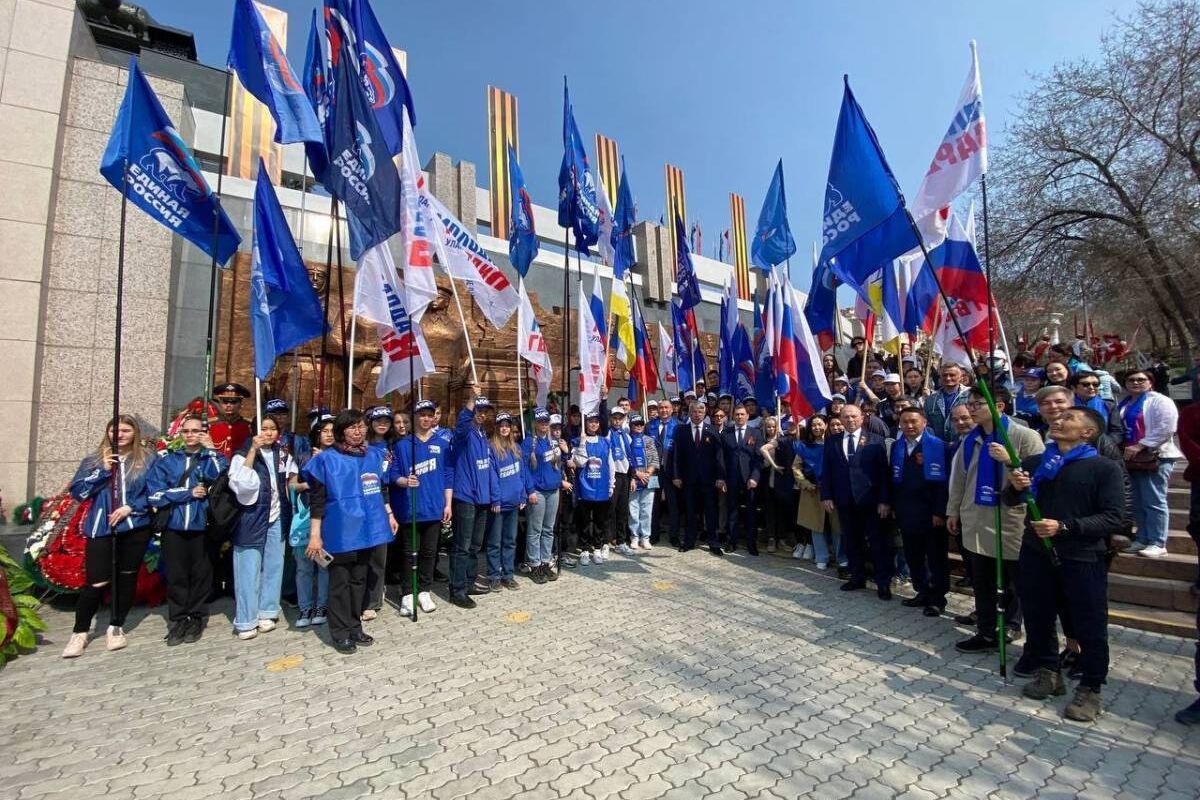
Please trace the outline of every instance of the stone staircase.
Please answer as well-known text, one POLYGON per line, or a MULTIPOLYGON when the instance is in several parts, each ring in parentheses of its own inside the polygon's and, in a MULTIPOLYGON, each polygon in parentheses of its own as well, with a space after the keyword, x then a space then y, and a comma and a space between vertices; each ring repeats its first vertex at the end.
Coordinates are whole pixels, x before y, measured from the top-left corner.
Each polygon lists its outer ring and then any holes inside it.
MULTIPOLYGON (((1167 556, 1153 559, 1122 553, 1112 563, 1108 581, 1109 617, 1111 623, 1133 628, 1193 638, 1197 637, 1196 612, 1200 598, 1190 589, 1198 574, 1196 543, 1185 530, 1188 518, 1189 486, 1183 479, 1183 466, 1181 461, 1171 479, 1168 496, 1171 517, 1167 556)), ((951 552, 952 571, 961 572, 961 558, 957 552, 951 552)))

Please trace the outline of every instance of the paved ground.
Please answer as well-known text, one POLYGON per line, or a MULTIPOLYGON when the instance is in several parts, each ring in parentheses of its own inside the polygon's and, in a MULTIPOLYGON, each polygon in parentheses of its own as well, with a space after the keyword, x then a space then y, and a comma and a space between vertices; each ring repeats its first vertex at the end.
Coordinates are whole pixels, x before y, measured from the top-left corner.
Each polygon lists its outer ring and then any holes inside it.
POLYGON ((53 642, 0 674, 0 797, 239 798, 461 797, 782 798, 812 797, 1195 798, 1200 784, 1200 733, 1172 722, 1171 713, 1191 700, 1191 642, 1113 627, 1114 672, 1106 692, 1107 714, 1092 727, 1061 720, 1062 700, 1044 705, 1026 700, 996 677, 993 659, 957 656, 951 646, 960 633, 949 619, 931 619, 865 592, 844 596, 832 579, 777 557, 715 559, 700 551, 682 556, 662 547, 647 555, 568 573, 559 583, 486 597, 474 613, 445 605, 415 625, 389 614, 369 626, 378 645, 347 658, 333 652, 314 634, 281 629, 246 643, 234 641, 221 619, 197 645, 166 649, 159 611, 134 626, 128 651, 108 655, 99 642, 75 663, 57 658, 71 625, 67 613, 49 612, 53 642))

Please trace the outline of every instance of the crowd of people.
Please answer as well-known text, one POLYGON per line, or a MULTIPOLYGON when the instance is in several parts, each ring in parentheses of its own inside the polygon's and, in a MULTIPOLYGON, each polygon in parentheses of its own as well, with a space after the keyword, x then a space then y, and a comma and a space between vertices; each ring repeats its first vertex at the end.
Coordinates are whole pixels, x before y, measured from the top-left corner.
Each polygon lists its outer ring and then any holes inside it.
MULTIPOLYGON (((824 363, 833 398, 825 409, 808 417, 795 417, 783 399, 776 414, 749 398, 704 391, 720 381, 715 372, 679 397, 648 400, 639 414, 628 397, 585 413, 551 403, 519 418, 498 411, 479 388, 446 427, 437 401, 417 401, 410 415, 387 407, 309 412, 307 434, 290 430, 291 409, 280 399, 267 401, 262 419, 246 421, 240 410, 249 392, 233 382, 213 389, 221 418, 211 423, 202 412, 182 415, 176 441, 160 453, 145 445, 136 419, 123 415, 82 462, 70 488, 74 498, 92 501, 85 524, 87 577, 64 658, 82 656, 104 591, 116 577, 105 648, 123 649, 135 575, 150 536, 161 535, 168 604, 167 646, 194 643, 204 634, 214 596, 234 596, 233 633, 250 640, 281 625, 284 598, 295 601, 297 629, 327 625, 333 648, 347 655, 374 642, 363 626, 378 616, 393 585, 401 614, 435 611, 434 584, 444 581, 447 602, 469 611, 486 595, 556 581, 562 568, 585 570, 660 547, 759 556, 759 545, 836 574, 845 593, 872 587, 885 603, 900 586, 913 593, 900 603, 932 618, 945 615, 956 546, 964 586, 974 587, 974 611, 954 620, 975 630, 955 645, 963 655, 984 654, 1025 638, 1015 670, 1028 697, 1042 699, 1066 693, 1065 677, 1079 682, 1064 715, 1083 722, 1096 719, 1109 666, 1106 587, 1108 567, 1118 551, 1156 559, 1167 553, 1169 475, 1184 452, 1200 465, 1200 404, 1186 408, 1181 422, 1174 402, 1154 389, 1155 374, 1136 368, 1115 378, 1055 349, 1043 361, 1023 352, 1009 365, 1000 351, 970 370, 949 362, 935 369, 907 350, 891 357, 870 353, 859 338, 844 373, 831 354, 824 363)), ((1193 490, 1191 533, 1200 541, 1200 502, 1193 490)), ((1182 722, 1200 724, 1200 700, 1177 715, 1182 722)))

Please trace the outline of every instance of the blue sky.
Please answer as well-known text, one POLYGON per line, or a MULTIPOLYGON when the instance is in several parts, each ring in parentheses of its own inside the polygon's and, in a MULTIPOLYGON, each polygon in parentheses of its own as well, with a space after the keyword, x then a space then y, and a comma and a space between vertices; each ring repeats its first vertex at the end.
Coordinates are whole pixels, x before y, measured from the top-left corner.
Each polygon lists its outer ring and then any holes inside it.
MULTIPOLYGON (((406 48, 418 119, 416 132, 423 159, 439 150, 476 163, 481 184, 487 181, 486 86, 496 85, 518 96, 522 167, 535 203, 554 206, 561 149, 561 81, 568 74, 578 123, 590 151, 595 131, 617 139, 642 218, 657 220, 664 208, 664 162, 684 170, 689 218, 703 225, 705 255, 729 221, 728 192, 744 195, 751 236, 775 161, 784 158, 791 227, 801 252, 792 273, 801 289, 808 285, 808 253, 819 232, 825 179, 841 92, 841 75, 846 72, 906 195, 912 197, 947 126, 968 67, 970 38, 978 41, 986 112, 993 150, 1004 145, 1004 133, 1034 75, 1062 61, 1096 54, 1101 34, 1135 6, 1134 0, 1009 0, 1005 2, 837 2, 694 0, 613 0, 603 3, 374 0, 373 5, 394 47, 406 48)), ((224 63, 234 0, 208 0, 202 4, 163 0, 141 0, 157 21, 194 31, 202 62, 224 63)), ((290 14, 288 56, 300 69, 311 13, 318 0, 271 0, 290 14)))

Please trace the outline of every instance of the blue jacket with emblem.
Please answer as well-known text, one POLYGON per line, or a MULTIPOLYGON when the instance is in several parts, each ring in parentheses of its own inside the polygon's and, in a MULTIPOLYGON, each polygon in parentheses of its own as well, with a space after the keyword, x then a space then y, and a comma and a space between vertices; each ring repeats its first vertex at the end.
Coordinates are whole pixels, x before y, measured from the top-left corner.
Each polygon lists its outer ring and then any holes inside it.
POLYGON ((475 426, 473 410, 465 409, 460 412, 449 454, 453 475, 453 495, 454 499, 477 505, 491 505, 499 501, 499 488, 497 475, 492 464, 493 454, 486 436, 475 426))
POLYGON ((412 519, 412 499, 415 495, 417 521, 442 520, 445 503, 445 489, 452 486, 454 476, 448 461, 449 446, 445 438, 434 433, 427 441, 423 442, 413 434, 398 440, 392 445, 392 455, 388 481, 391 487, 392 508, 396 518, 401 524, 412 519), (420 481, 416 489, 403 488, 395 485, 395 481, 408 476, 414 472, 420 481))
POLYGON ((81 531, 86 538, 97 538, 127 532, 148 526, 150 523, 147 480, 157 458, 156 454, 148 454, 143 468, 136 476, 128 476, 122 459, 118 487, 120 500, 114 506, 111 481, 113 473, 104 466, 94 454, 84 458, 71 482, 69 490, 72 497, 79 501, 91 499, 92 503, 81 527, 81 531), (114 527, 108 524, 107 519, 112 510, 122 505, 129 505, 133 512, 114 527))
POLYGON ((168 530, 194 532, 206 530, 208 503, 207 498, 195 498, 191 491, 198 485, 210 486, 228 466, 224 458, 215 450, 203 448, 194 453, 183 451, 166 452, 157 458, 147 480, 149 493, 148 500, 150 507, 157 509, 170 507, 170 516, 166 526, 168 530), (183 474, 191 469, 186 483, 181 484, 183 474))

